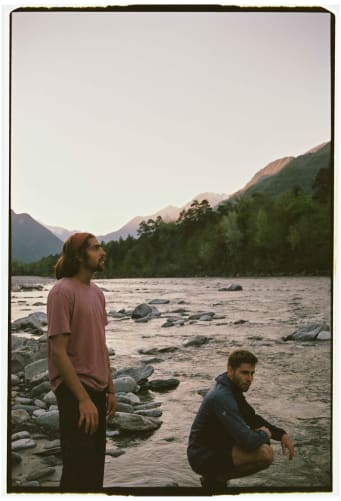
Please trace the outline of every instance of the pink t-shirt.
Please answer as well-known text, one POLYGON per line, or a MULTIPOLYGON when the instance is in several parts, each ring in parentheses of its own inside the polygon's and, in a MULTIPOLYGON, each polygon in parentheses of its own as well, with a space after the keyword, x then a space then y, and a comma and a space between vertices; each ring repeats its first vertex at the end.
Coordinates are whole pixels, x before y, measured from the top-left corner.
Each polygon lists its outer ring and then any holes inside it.
POLYGON ((70 334, 67 352, 79 378, 84 383, 97 390, 103 390, 108 386, 109 373, 105 337, 105 326, 108 322, 105 307, 105 298, 101 290, 93 282, 88 286, 82 284, 71 278, 62 278, 53 286, 48 295, 47 307, 48 325, 48 361, 49 377, 52 389, 54 392, 62 381, 58 370, 54 365, 51 359, 50 337, 60 334, 70 334))

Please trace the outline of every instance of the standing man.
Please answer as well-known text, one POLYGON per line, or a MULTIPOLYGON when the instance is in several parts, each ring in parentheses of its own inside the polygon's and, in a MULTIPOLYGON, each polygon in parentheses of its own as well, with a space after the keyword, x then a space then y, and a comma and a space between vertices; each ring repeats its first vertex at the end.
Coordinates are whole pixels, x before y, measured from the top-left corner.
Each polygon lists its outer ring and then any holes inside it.
POLYGON ((226 372, 217 377, 215 386, 208 392, 203 401, 192 425, 187 452, 189 462, 193 470, 202 476, 201 481, 203 487, 212 491, 223 491, 228 479, 243 477, 267 468, 273 463, 273 450, 270 445, 270 438, 281 442, 283 454, 288 450, 290 461, 294 455, 294 446, 288 435, 284 430, 273 425, 257 414, 244 397, 243 392, 247 392, 253 380, 257 358, 250 351, 238 350, 229 355, 226 372))
POLYGON ((89 233, 75 233, 63 245, 62 254, 55 267, 57 282, 49 292, 47 304, 48 326, 48 362, 51 387, 56 395, 59 411, 63 467, 60 487, 62 492, 99 492, 103 486, 106 433, 106 414, 114 415, 116 407, 115 393, 111 377, 109 358, 105 340, 105 326, 107 322, 104 294, 91 280, 94 273, 103 270, 105 253, 95 237, 89 233))

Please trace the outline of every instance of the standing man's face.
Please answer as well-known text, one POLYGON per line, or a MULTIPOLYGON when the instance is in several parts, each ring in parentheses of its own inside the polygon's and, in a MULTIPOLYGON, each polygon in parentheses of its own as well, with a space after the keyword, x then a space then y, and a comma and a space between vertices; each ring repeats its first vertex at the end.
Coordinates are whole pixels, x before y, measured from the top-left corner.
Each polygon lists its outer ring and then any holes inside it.
POLYGON ((236 386, 243 392, 247 392, 253 380, 255 372, 255 366, 248 363, 242 363, 238 368, 234 369, 228 365, 227 375, 236 386))
POLYGON ((104 267, 105 252, 99 243, 96 238, 91 238, 86 251, 87 255, 85 262, 84 261, 82 265, 94 272, 99 271, 103 271, 104 267))

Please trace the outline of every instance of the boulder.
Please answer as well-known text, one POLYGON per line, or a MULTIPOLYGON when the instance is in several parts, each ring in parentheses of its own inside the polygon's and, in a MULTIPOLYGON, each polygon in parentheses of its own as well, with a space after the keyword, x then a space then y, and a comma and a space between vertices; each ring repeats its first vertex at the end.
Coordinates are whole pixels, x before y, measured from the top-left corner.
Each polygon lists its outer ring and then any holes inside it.
POLYGON ((33 387, 30 393, 31 398, 34 398, 42 395, 45 394, 50 391, 51 387, 49 382, 43 382, 33 387))
POLYGON ((43 401, 47 404, 54 405, 52 404, 57 404, 57 401, 55 393, 51 390, 43 397, 43 401))
POLYGON ((30 448, 32 448, 36 446, 36 442, 33 440, 29 438, 24 438, 12 442, 11 445, 11 450, 14 451, 30 448))
POLYGON ((154 370, 153 366, 147 365, 142 365, 144 366, 133 367, 129 367, 118 370, 115 374, 115 378, 123 376, 127 376, 131 377, 135 380, 137 384, 145 380, 153 374, 154 370))
POLYGON ((137 306, 134 310, 132 314, 132 318, 135 319, 140 319, 147 316, 148 315, 152 314, 152 309, 149 305, 144 303, 137 306))
POLYGON ((27 431, 21 431, 16 433, 11 436, 11 441, 15 441, 21 439, 25 439, 30 438, 30 433, 27 431))
POLYGON ((221 291, 238 291, 242 290, 242 286, 238 284, 231 283, 226 286, 217 290, 221 291))
POLYGON ((148 432, 153 431, 157 429, 161 426, 162 422, 158 419, 149 417, 141 416, 137 414, 124 413, 120 412, 116 412, 114 416, 108 419, 108 423, 109 427, 116 428, 123 431, 128 432, 148 432))
POLYGON ((149 389, 153 391, 167 391, 173 389, 174 389, 178 386, 180 382, 178 379, 174 378, 169 378, 171 379, 156 379, 149 382, 149 389))
POLYGON ((31 330, 35 332, 43 333, 42 327, 47 325, 47 317, 46 313, 42 312, 35 312, 25 317, 18 319, 12 323, 12 330, 16 331, 21 330, 27 330, 25 329, 31 330))
POLYGON ((58 432, 59 430, 59 414, 58 410, 52 410, 54 411, 49 411, 37 417, 36 420, 37 424, 49 432, 58 432))
POLYGON ((161 353, 170 353, 175 351, 179 349, 175 346, 167 346, 165 347, 158 348, 144 349, 140 349, 137 351, 141 354, 153 355, 161 353))
POLYGON ((145 410, 136 410, 135 413, 142 416, 153 417, 157 418, 163 415, 161 409, 147 409, 145 410))
POLYGON ((125 403, 118 401, 117 404, 117 410, 118 412, 133 413, 134 411, 134 407, 131 405, 127 403, 125 403))
POLYGON ((114 378, 113 381, 114 386, 116 392, 121 392, 125 393, 137 391, 138 390, 138 386, 134 378, 130 376, 121 376, 123 377, 114 378))
POLYGON ((43 358, 29 364, 25 367, 24 371, 25 375, 25 379, 32 382, 36 380, 37 376, 40 377, 46 374, 47 370, 47 359, 43 358))
POLYGON ((331 334, 329 326, 325 324, 309 324, 300 328, 293 333, 283 338, 284 341, 292 340, 297 341, 330 340, 331 338, 331 334))
POLYGON ((11 421, 13 426, 19 425, 18 426, 22 425, 27 422, 30 418, 30 416, 26 409, 17 409, 16 410, 12 410, 11 415, 11 421))
POLYGON ((185 347, 196 346, 200 346, 204 344, 208 343, 209 339, 207 336, 202 335, 198 335, 191 338, 186 342, 184 344, 185 347))

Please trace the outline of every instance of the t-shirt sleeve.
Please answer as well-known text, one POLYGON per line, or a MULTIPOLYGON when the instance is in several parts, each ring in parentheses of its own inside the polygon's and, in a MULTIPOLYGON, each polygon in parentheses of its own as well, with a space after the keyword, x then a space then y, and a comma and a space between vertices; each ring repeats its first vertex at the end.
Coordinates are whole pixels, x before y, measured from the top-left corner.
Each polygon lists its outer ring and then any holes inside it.
POLYGON ((71 324, 72 304, 70 300, 66 295, 59 291, 53 291, 48 297, 47 307, 48 327, 48 337, 54 336, 60 334, 71 334, 71 324))

